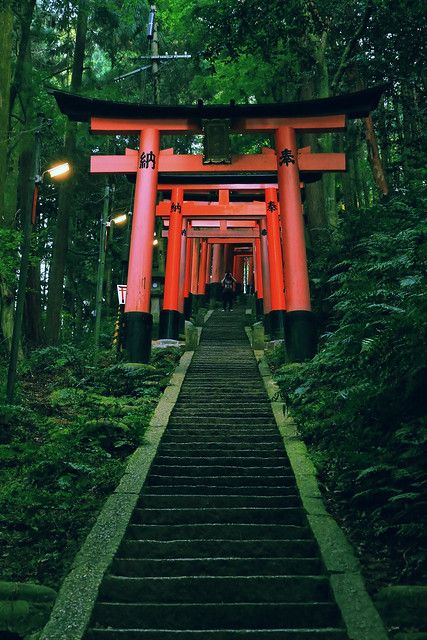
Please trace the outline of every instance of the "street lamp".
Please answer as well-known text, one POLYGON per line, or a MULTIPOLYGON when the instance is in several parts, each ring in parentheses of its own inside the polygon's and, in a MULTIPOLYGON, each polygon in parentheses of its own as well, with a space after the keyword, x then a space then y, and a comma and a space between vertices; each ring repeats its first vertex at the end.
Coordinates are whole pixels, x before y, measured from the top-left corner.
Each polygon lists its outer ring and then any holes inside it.
POLYGON ((127 219, 127 214, 121 214, 113 218, 109 221, 107 223, 108 228, 112 223, 115 225, 119 225, 124 223, 127 219))
POLYGON ((49 173, 50 177, 53 178, 63 175, 69 172, 70 170, 70 166, 68 162, 65 162, 54 166, 46 170, 42 175, 42 180, 46 173, 49 173))
POLYGON ((21 338, 25 299, 28 275, 32 225, 36 223, 36 212, 39 190, 39 186, 42 182, 45 175, 49 173, 52 178, 69 172, 70 166, 67 162, 53 167, 40 174, 40 155, 42 122, 35 132, 34 173, 31 179, 33 190, 28 189, 28 200, 23 203, 22 222, 23 232, 16 306, 14 318, 12 338, 8 369, 6 396, 9 403, 14 401, 19 346, 21 338))

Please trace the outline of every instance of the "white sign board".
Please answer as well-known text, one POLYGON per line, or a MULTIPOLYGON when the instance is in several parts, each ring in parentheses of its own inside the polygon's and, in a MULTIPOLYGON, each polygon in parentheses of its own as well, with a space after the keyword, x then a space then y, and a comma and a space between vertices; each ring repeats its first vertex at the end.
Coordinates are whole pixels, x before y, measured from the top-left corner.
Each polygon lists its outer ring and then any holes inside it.
POLYGON ((127 287, 127 285, 117 285, 117 289, 119 304, 121 305, 125 305, 126 301, 127 287))

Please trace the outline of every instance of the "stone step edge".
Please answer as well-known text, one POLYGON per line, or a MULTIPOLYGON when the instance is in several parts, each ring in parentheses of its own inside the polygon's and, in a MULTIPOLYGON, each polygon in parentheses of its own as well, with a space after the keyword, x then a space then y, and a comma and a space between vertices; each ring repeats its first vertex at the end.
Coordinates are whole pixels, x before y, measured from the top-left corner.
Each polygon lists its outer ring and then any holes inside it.
POLYGON ((85 541, 76 556, 71 570, 64 580, 49 619, 40 634, 39 640, 82 640, 88 626, 101 582, 121 543, 161 440, 168 423, 170 415, 175 406, 184 380, 195 351, 186 351, 182 356, 159 401, 144 435, 144 444, 137 448, 128 461, 122 478, 114 492, 108 497, 85 541))
MULTIPOLYGON (((297 486, 307 517, 310 528, 317 542, 323 563, 330 576, 331 587, 336 602, 341 612, 349 637, 353 640, 389 640, 383 623, 367 591, 357 558, 344 533, 335 520, 327 511, 324 505, 316 474, 316 470, 309 456, 308 450, 297 429, 294 420, 284 410, 283 402, 276 401, 281 396, 279 387, 273 378, 263 351, 253 350, 265 388, 270 400, 274 417, 283 440, 284 446, 296 479, 297 486)), ((250 343, 250 330, 246 326, 246 332, 250 343)))

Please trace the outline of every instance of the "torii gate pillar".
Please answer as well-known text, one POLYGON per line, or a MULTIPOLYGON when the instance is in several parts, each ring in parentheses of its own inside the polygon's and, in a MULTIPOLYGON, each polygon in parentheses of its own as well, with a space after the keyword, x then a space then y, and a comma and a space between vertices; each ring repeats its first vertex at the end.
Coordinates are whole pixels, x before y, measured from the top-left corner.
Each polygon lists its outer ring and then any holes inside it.
POLYGON ((285 310, 286 308, 285 301, 283 271, 283 264, 280 235, 279 217, 276 190, 275 188, 267 188, 265 191, 266 209, 266 221, 269 264, 270 296, 270 333, 272 339, 283 339, 285 328, 285 310))
POLYGON ((285 335, 287 355, 290 361, 295 362, 311 359, 314 355, 316 350, 316 331, 314 315, 311 310, 310 296, 301 199, 297 148, 296 143, 295 129, 288 126, 281 126, 276 131, 276 146, 278 179, 284 260, 285 295, 287 310, 285 328, 285 335))
POLYGON ((158 129, 149 127, 140 132, 139 158, 136 174, 136 179, 128 271, 128 291, 125 309, 125 320, 127 332, 127 340, 128 362, 147 363, 150 359, 153 317, 150 312, 152 275, 153 240, 155 221, 157 190, 158 162, 160 150, 160 134, 158 129))
POLYGON ((222 257, 223 245, 218 243, 213 245, 212 256, 212 275, 211 292, 211 296, 212 300, 221 300, 221 281, 224 274, 222 272, 222 257))
POLYGON ((191 316, 192 306, 191 280, 192 260, 193 243, 192 239, 187 237, 186 240, 185 276, 184 283, 184 305, 183 310, 185 319, 189 320, 191 316))
POLYGON ((181 259, 182 231, 182 209, 183 191, 182 187, 177 187, 172 190, 172 195, 170 216, 165 279, 163 309, 161 312, 159 322, 159 337, 178 340, 179 336, 179 323, 180 319, 179 304, 179 294, 181 259))

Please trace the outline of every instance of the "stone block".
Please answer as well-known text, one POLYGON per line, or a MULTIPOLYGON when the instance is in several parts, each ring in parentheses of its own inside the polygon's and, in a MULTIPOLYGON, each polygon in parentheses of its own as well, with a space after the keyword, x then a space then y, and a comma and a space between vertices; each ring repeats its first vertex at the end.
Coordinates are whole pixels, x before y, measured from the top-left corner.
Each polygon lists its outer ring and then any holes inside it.
POLYGON ((185 347, 186 351, 193 351, 197 348, 199 335, 197 327, 187 320, 185 323, 185 347))
POLYGON ((255 350, 264 350, 265 346, 265 333, 263 324, 260 322, 254 324, 252 328, 252 348, 255 350))
POLYGON ((52 589, 36 584, 0 581, 0 638, 3 632, 15 633, 19 635, 27 636, 41 629, 46 623, 48 619, 56 597, 56 592, 52 589))

